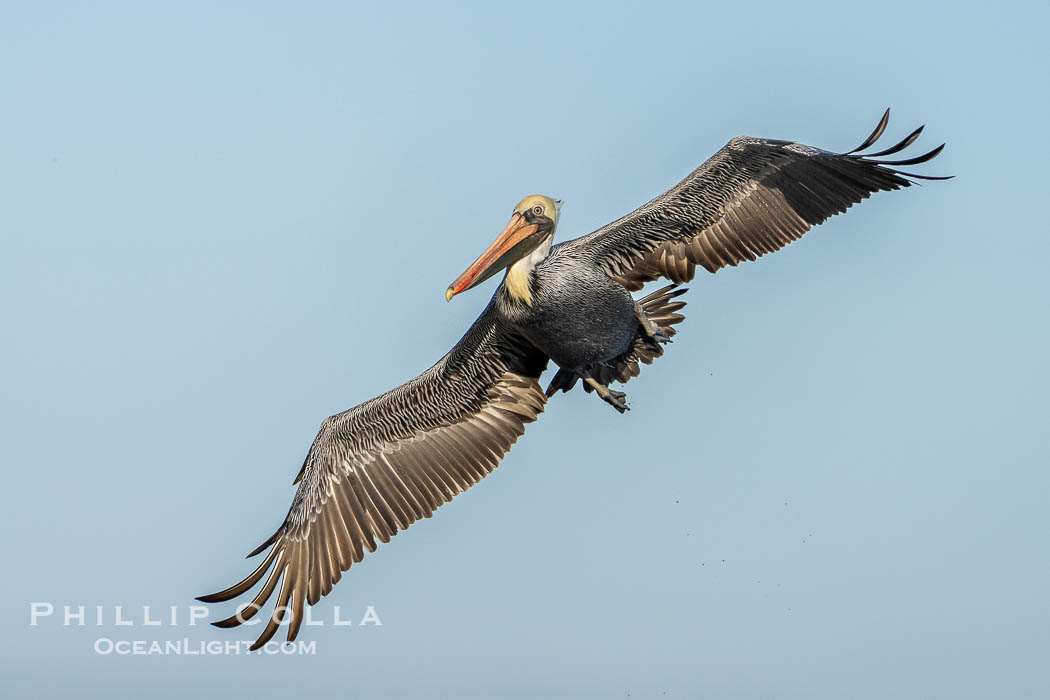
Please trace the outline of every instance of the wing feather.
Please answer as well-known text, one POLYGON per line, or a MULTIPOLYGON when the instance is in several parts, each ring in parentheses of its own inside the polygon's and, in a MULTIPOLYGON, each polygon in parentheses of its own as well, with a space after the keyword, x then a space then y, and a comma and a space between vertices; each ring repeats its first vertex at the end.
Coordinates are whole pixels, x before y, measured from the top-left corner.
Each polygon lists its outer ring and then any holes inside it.
POLYGON ((692 280, 697 264, 711 272, 774 252, 802 236, 806 231, 877 192, 911 186, 913 179, 947 179, 903 172, 893 168, 927 162, 939 154, 944 144, 922 155, 896 160, 877 161, 872 158, 898 153, 913 144, 922 131, 922 126, 891 147, 868 156, 858 153, 873 146, 885 131, 889 115, 888 109, 870 136, 855 151, 839 154, 787 141, 737 137, 675 187, 626 216, 586 236, 561 245, 562 253, 587 255, 598 262, 608 274, 629 289, 635 290, 662 276, 677 284, 692 280))
POLYGON ((366 551, 375 551, 377 539, 383 543, 418 519, 432 517, 434 510, 490 473, 524 430, 543 411, 546 399, 537 382, 548 359, 502 325, 492 304, 454 349, 420 377, 353 409, 325 420, 297 477, 298 488, 284 524, 264 546, 272 546, 264 561, 245 579, 223 591, 199 599, 205 602, 220 602, 240 596, 269 574, 259 593, 242 612, 214 624, 232 628, 252 618, 277 590, 277 603, 252 650, 270 641, 283 621, 288 621, 288 641, 294 640, 301 627, 306 605, 315 605, 353 564, 362 560, 366 551))

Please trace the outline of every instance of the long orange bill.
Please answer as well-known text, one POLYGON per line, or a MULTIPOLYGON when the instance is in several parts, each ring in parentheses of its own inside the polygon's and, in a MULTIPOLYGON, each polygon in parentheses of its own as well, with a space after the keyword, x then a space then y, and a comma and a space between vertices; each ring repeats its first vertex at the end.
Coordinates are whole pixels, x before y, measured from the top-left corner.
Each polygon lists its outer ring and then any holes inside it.
POLYGON ((483 282, 504 268, 508 267, 529 252, 529 240, 538 230, 538 225, 528 223, 522 215, 516 212, 495 240, 448 288, 446 292, 446 300, 450 301, 452 297, 483 282))

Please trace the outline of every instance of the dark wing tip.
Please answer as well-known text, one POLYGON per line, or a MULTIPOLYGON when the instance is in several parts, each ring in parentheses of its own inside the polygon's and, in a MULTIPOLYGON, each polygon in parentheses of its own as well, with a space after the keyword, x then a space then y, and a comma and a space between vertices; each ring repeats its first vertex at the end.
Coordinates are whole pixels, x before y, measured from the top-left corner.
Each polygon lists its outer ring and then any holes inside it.
POLYGON ((244 620, 242 620, 235 615, 235 616, 210 623, 212 625, 219 628, 226 629, 236 627, 243 624, 244 620))
POLYGON ((864 155, 858 155, 854 157, 874 158, 893 154, 903 150, 912 144, 924 130, 925 124, 916 129, 898 143, 888 148, 878 152, 864 155))
POLYGON ((898 166, 909 166, 929 162, 940 154, 946 147, 944 143, 923 154, 908 158, 893 160, 874 160, 878 158, 898 153, 906 149, 916 141, 924 129, 925 125, 917 127, 903 139, 889 148, 873 153, 866 154, 858 153, 871 146, 881 137, 887 125, 890 109, 886 109, 881 120, 869 137, 856 149, 840 155, 853 162, 866 165, 901 178, 909 178, 909 180, 899 180, 894 183, 898 186, 906 186, 912 184, 920 184, 916 180, 934 181, 951 179, 955 176, 935 176, 912 173, 897 169, 898 166))
POLYGON ((843 155, 848 155, 862 151, 874 144, 882 135, 888 123, 891 108, 887 108, 879 122, 873 131, 864 141, 861 145, 843 155))
POLYGON ((924 163, 930 161, 942 152, 946 144, 942 144, 928 152, 921 155, 906 159, 896 160, 891 160, 871 161, 883 165, 910 165, 924 163))
POLYGON ((247 560, 261 553, 275 542, 282 533, 284 529, 284 523, 280 528, 264 542, 246 556, 247 560))
POLYGON ((247 591, 262 578, 275 560, 282 547, 273 548, 264 560, 259 564, 255 570, 244 579, 223 591, 195 598, 200 602, 209 603, 224 602, 230 600, 247 591))
POLYGON ((249 647, 249 651, 256 651, 264 646, 268 642, 273 638, 273 632, 266 636, 264 632, 265 638, 260 638, 249 647))
POLYGON ((940 181, 953 179, 957 176, 952 175, 948 176, 931 176, 899 171, 894 171, 895 173, 910 178, 933 181, 940 181))

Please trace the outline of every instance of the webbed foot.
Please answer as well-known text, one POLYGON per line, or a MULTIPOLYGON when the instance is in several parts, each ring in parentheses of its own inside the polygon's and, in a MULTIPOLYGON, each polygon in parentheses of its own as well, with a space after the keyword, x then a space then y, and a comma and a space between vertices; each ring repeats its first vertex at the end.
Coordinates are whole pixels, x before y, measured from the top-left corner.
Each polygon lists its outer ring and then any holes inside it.
POLYGON ((646 336, 659 343, 668 343, 672 342, 670 335, 650 319, 645 312, 641 304, 636 302, 635 305, 635 314, 641 325, 646 336))
POLYGON ((630 409, 626 402, 626 394, 622 392, 611 390, 608 386, 604 385, 589 377, 585 377, 584 380, 587 385, 594 389, 597 394, 606 402, 615 408, 618 412, 623 413, 630 409))
POLYGON ((626 395, 625 393, 612 390, 608 390, 608 395, 602 398, 619 412, 622 414, 630 409, 626 402, 626 395))

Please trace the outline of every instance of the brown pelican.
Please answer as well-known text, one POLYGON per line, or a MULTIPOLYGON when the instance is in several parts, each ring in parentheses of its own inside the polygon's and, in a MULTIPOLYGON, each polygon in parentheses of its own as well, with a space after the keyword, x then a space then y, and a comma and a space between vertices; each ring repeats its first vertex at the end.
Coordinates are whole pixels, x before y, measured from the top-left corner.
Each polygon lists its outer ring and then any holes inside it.
POLYGON ((788 141, 736 137, 676 186, 626 216, 590 234, 552 247, 561 202, 539 194, 523 198, 494 242, 445 291, 448 300, 506 269, 505 277, 482 314, 450 352, 416 378, 380 396, 323 421, 294 483, 299 484, 286 518, 276 532, 249 556, 271 549, 253 573, 226 590, 199 599, 209 603, 234 599, 267 577, 255 599, 216 626, 235 627, 253 617, 280 586, 275 608, 253 649, 269 642, 283 620, 289 619, 288 640, 295 640, 303 620, 304 604, 316 604, 364 554, 441 506, 491 472, 556 390, 568 391, 578 382, 622 413, 627 407, 624 394, 609 387, 612 382, 626 382, 661 353, 683 317, 680 284, 692 280, 697 264, 711 272, 775 251, 874 192, 910 186, 912 178, 938 180, 896 169, 932 160, 944 144, 920 156, 895 160, 881 159, 910 147, 922 130, 922 126, 892 147, 862 156, 882 135, 888 120, 888 109, 870 136, 854 151, 834 153, 788 141), (663 276, 673 283, 637 301, 629 293, 663 276), (550 360, 559 368, 545 392, 538 381, 550 360))

